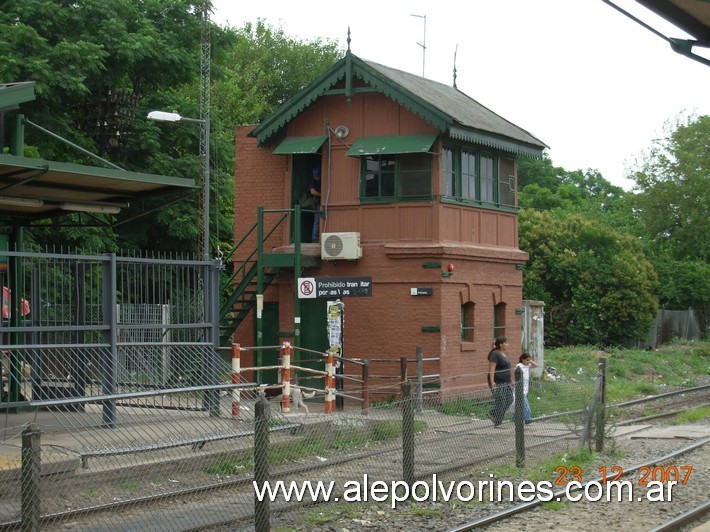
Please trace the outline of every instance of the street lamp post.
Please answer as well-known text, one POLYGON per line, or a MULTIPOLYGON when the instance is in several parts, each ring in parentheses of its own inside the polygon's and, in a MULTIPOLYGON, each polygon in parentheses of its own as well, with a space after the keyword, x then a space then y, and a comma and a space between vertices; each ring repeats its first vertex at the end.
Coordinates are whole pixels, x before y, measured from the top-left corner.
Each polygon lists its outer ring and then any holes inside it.
POLYGON ((210 183, 210 169, 209 158, 210 136, 210 123, 209 116, 205 119, 199 119, 184 117, 175 112, 155 111, 151 111, 148 115, 148 119, 166 122, 176 122, 181 121, 199 123, 205 128, 204 143, 201 147, 204 154, 203 181, 203 218, 202 222, 203 240, 202 258, 206 261, 209 260, 209 240, 210 236, 209 227, 210 197, 209 199, 210 183))

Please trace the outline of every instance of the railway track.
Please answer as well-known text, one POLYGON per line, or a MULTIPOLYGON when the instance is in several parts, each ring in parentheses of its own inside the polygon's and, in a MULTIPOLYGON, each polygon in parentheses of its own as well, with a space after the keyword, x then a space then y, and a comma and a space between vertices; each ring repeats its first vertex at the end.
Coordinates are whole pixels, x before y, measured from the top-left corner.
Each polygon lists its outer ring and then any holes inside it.
MULTIPOLYGON (((449 532, 463 532, 492 525, 504 525, 507 519, 540 506, 543 502, 538 499, 511 507, 500 512, 467 522, 450 529, 449 532)), ((632 467, 624 468, 623 477, 627 477, 638 473, 643 470, 653 468, 680 458, 710 443, 710 437, 677 450, 654 458, 632 467)), ((658 531, 678 530, 683 526, 687 526, 702 519, 710 509, 710 502, 707 501, 687 511, 652 529, 658 531)), ((586 482, 574 491, 583 491, 587 485, 602 483, 602 476, 586 482)), ((553 497, 558 500, 566 496, 566 490, 562 489, 554 493, 553 497)), ((631 530, 635 529, 632 514, 629 524, 631 530)), ((620 526, 619 520, 613 525, 620 526)))

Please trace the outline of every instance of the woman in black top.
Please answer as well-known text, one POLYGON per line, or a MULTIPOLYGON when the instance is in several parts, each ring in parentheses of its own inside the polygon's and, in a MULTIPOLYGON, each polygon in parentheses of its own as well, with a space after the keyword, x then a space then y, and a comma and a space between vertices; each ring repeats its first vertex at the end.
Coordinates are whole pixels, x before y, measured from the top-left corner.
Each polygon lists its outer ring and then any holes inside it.
POLYGON ((494 424, 495 428, 502 428, 501 425, 505 413, 513 401, 513 393, 511 383, 511 364, 506 354, 508 342, 506 337, 500 336, 495 341, 495 348, 488 354, 489 368, 488 383, 493 393, 494 405, 488 416, 494 424))

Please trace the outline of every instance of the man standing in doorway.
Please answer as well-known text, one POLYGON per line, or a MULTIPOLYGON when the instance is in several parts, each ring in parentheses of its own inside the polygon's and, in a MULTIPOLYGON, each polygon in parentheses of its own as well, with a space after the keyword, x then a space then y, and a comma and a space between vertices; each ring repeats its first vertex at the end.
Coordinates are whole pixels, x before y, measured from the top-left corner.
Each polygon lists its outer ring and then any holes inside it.
POLYGON ((320 215, 321 193, 321 172, 319 166, 312 169, 312 176, 307 186, 309 194, 316 199, 316 204, 313 223, 312 236, 312 243, 319 243, 319 225, 321 214, 320 215))

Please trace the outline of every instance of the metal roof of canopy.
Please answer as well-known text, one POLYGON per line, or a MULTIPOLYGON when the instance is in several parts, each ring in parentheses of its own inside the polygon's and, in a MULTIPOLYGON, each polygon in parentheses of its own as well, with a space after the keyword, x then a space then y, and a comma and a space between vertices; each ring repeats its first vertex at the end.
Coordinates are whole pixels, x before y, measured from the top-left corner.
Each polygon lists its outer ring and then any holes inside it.
POLYGON ((607 4, 669 43, 673 51, 710 67, 710 60, 707 56, 696 53, 696 48, 710 48, 710 0, 635 0, 641 5, 663 18, 693 37, 693 39, 680 38, 665 35, 649 24, 641 20, 624 9, 611 0, 602 0, 607 4))
POLYGON ((655 12, 695 38, 706 43, 710 43, 710 3, 706 0, 637 0, 638 3, 655 12))
POLYGON ((40 219, 66 213, 65 204, 81 204, 89 208, 93 206, 101 207, 112 206, 124 207, 137 199, 177 191, 191 191, 201 188, 191 179, 117 170, 0 154, 0 218, 40 219))
MULTIPOLYGON (((65 214, 70 211, 105 212, 114 212, 138 199, 175 192, 191 193, 200 189, 193 179, 167 176, 74 164, 3 154, 0 142, 0 220, 25 222, 65 214)), ((0 113, 17 110, 21 104, 35 99, 34 82, 0 84, 0 113)))

